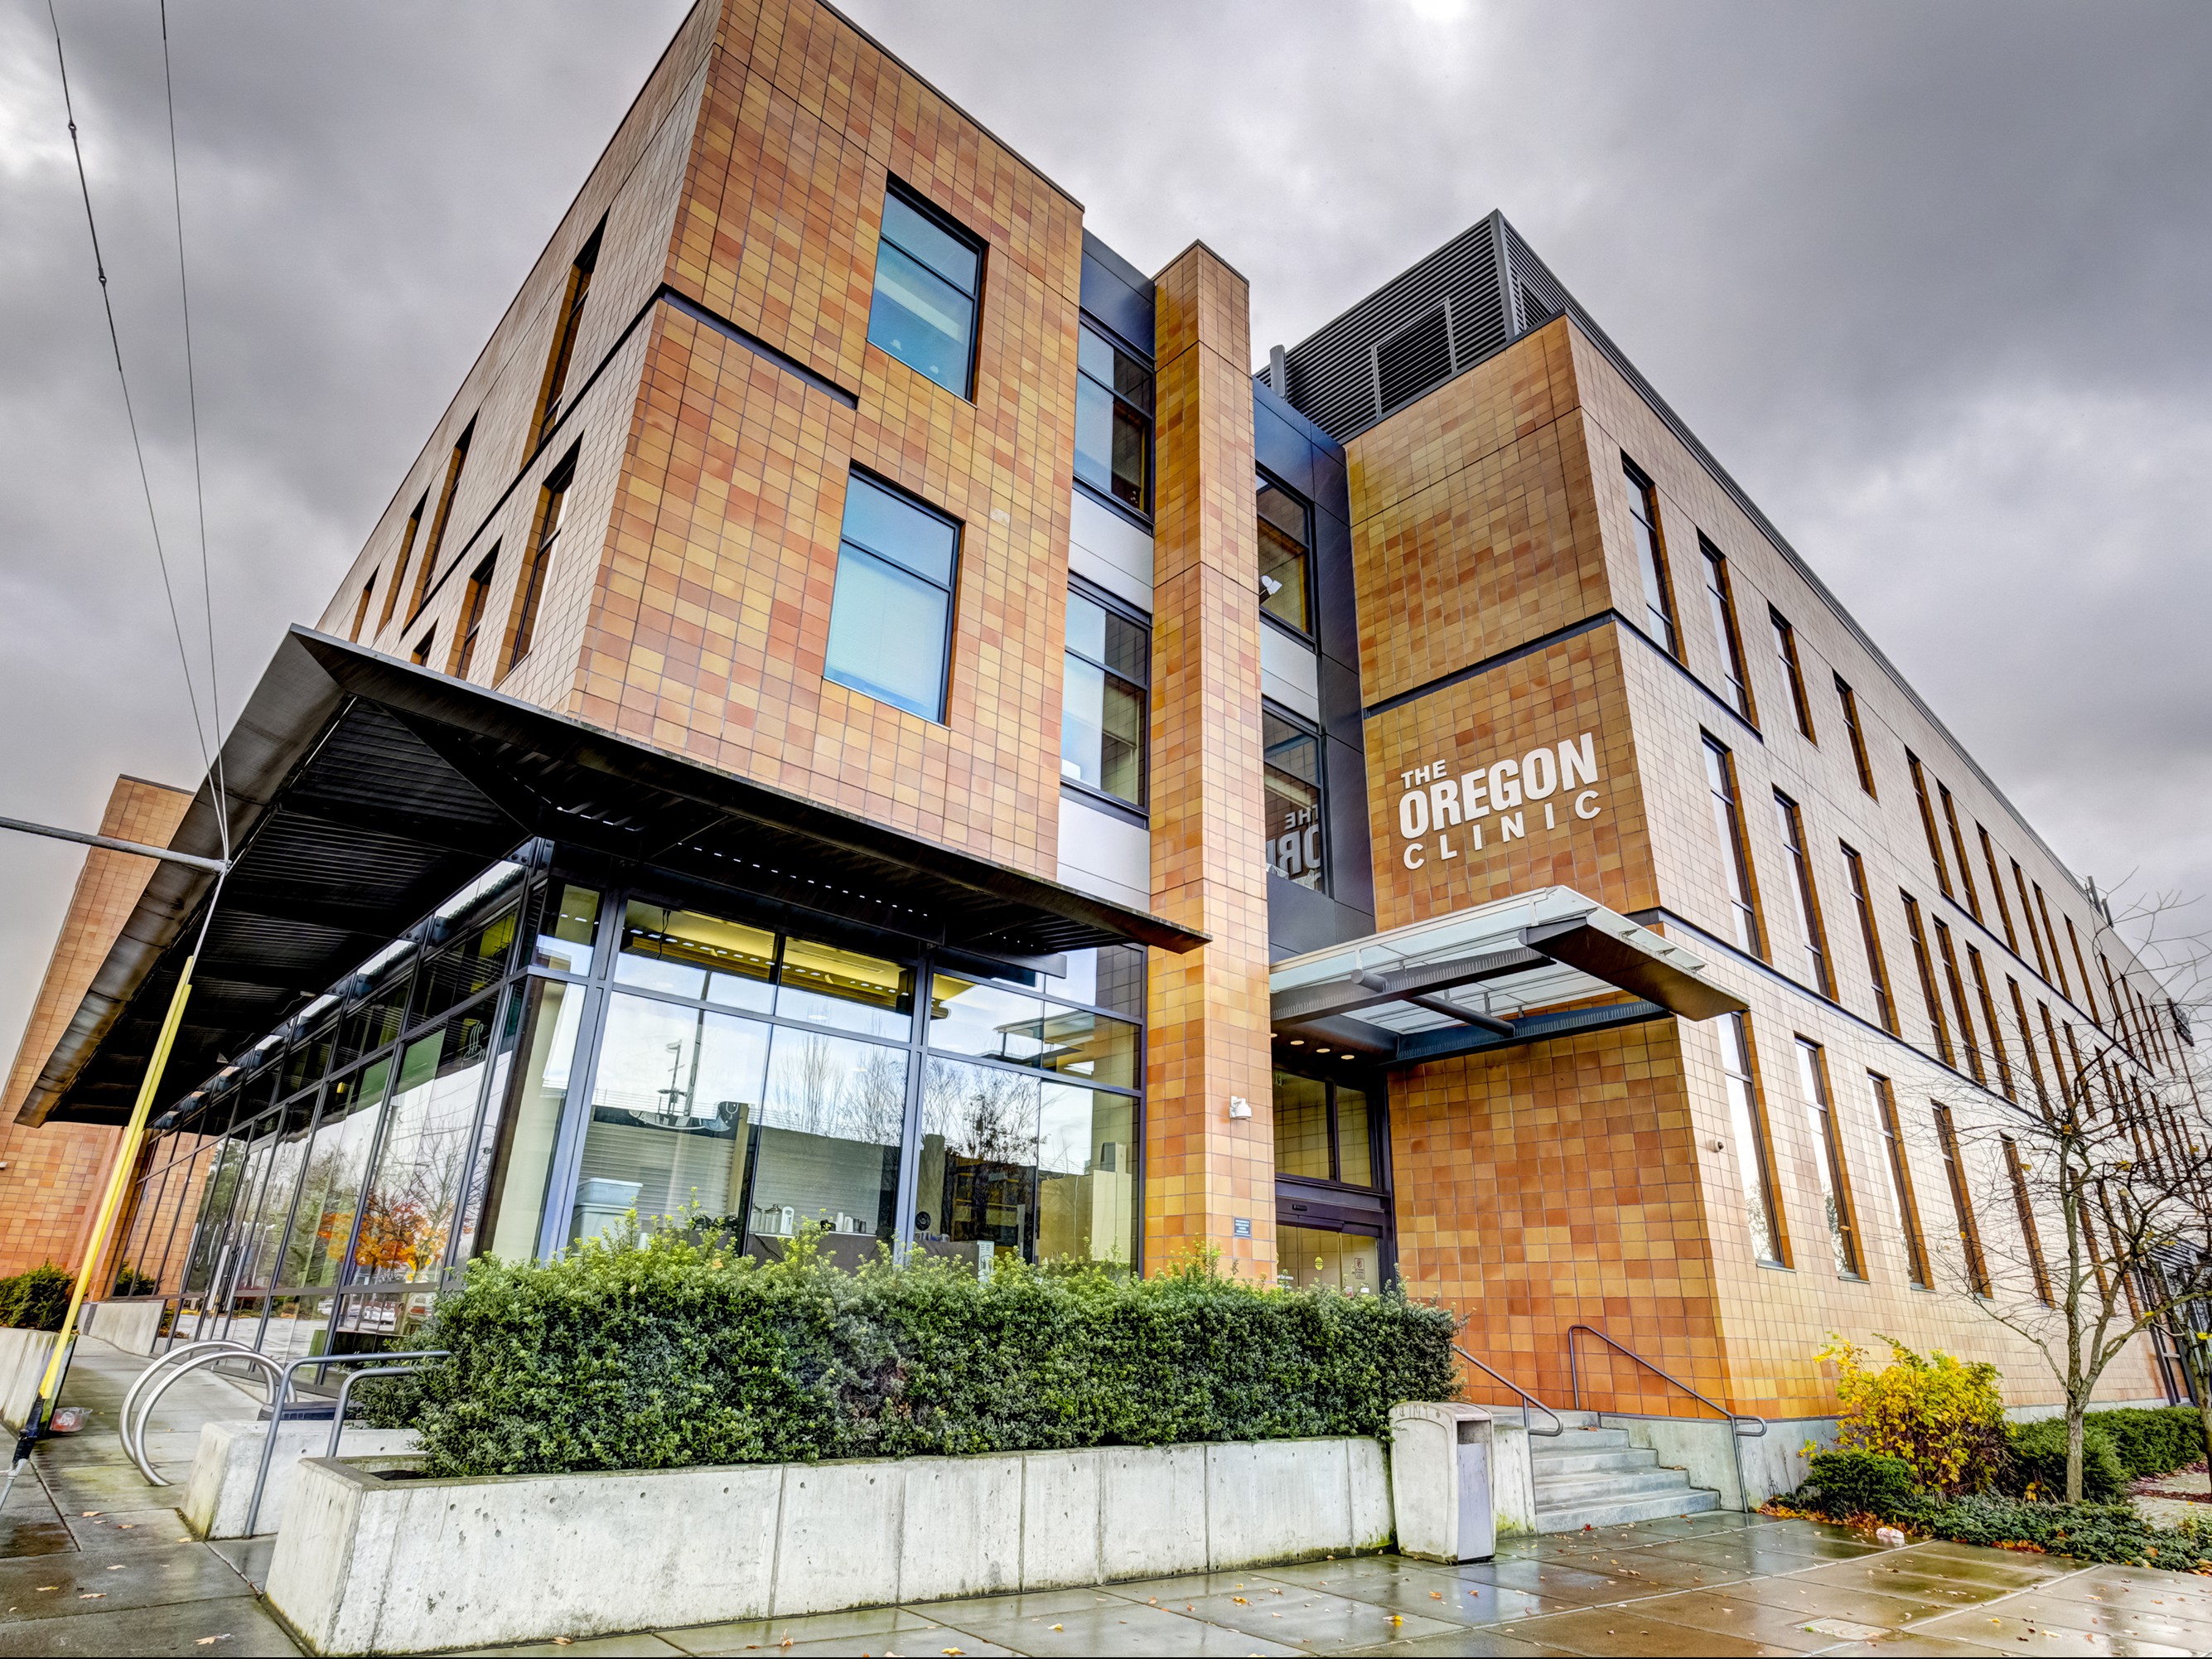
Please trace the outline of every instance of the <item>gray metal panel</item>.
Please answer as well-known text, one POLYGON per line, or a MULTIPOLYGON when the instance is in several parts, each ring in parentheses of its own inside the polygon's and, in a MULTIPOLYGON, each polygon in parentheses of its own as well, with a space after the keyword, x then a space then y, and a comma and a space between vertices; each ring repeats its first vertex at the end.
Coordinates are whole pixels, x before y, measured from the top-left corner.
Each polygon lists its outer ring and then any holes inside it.
POLYGON ((1149 356, 1154 354, 1156 316, 1153 283, 1086 229, 1083 238, 1084 251, 1080 280, 1080 303, 1083 308, 1149 356))

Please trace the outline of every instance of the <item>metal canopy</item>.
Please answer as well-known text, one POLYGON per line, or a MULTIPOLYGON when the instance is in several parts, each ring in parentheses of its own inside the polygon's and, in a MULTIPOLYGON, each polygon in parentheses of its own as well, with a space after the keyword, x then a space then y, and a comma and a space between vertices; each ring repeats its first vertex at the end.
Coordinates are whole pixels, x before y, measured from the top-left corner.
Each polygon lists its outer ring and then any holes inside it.
MULTIPOLYGON (((226 742, 221 759, 236 847, 165 1080, 179 1095, 416 923, 483 867, 533 837, 658 867, 779 906, 1005 961, 1130 940, 1181 952, 1204 942, 1203 933, 611 734, 574 720, 296 626, 289 630, 226 742)), ((161 864, 26 1098, 19 1122, 123 1121, 216 877, 188 865, 161 864)), ((211 782, 204 781, 169 847, 210 858, 221 854, 211 782)))
POLYGON ((1674 1015, 1698 1021, 1748 1007, 1742 1000, 1707 976, 1703 957, 1567 887, 1548 887, 1285 960, 1270 970, 1271 1020, 1277 1039, 1315 1053, 1397 1066, 1674 1015))

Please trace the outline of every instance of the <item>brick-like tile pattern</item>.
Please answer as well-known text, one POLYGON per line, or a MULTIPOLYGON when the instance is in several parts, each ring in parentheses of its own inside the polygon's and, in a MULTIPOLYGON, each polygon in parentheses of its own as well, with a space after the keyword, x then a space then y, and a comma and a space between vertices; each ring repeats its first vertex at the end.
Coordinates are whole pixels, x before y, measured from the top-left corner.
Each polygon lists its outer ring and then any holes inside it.
POLYGON ((1145 1217, 1146 1262, 1156 1268, 1206 1243, 1216 1247, 1241 1270, 1271 1276, 1274 1267, 1272 1121, 1259 621, 1249 325, 1245 281, 1202 245, 1194 245, 1158 276, 1158 465, 1151 787, 1153 906, 1159 914, 1207 933, 1211 943, 1182 957, 1152 951, 1149 973, 1145 1217), (1232 1096, 1252 1103, 1250 1119, 1228 1118, 1232 1096), (1238 1217, 1252 1223, 1249 1239, 1234 1236, 1238 1217))

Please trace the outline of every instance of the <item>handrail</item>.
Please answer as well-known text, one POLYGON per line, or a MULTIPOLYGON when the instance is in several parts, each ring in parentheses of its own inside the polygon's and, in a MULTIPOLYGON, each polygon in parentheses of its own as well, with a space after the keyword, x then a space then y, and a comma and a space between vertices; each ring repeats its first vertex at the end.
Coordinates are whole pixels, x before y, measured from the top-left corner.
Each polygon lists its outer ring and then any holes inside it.
POLYGON ((1453 1352, 1518 1396, 1521 1400, 1524 1431, 1533 1436, 1556 1437, 1563 1433, 1565 1424, 1551 1408, 1455 1342, 1452 1346, 1453 1352), (1528 1409, 1532 1405, 1552 1419, 1553 1427, 1540 1430, 1534 1427, 1528 1418, 1528 1409))
MULTIPOLYGON (((290 1399, 294 1376, 302 1369, 343 1366, 394 1357, 383 1352, 348 1355, 317 1354, 284 1363, 272 1394, 269 1425, 264 1442, 244 1529, 244 1536, 252 1537, 283 1419, 284 1407, 290 1399)), ((405 1356, 417 1359, 451 1358, 447 1351, 423 1351, 405 1356)))
MULTIPOLYGON (((1744 1438, 1764 1437, 1769 1426, 1764 1419, 1754 1414, 1736 1413, 1680 1381, 1601 1330, 1579 1322, 1567 1327, 1566 1336, 1575 1409, 1581 1410, 1578 1355, 1575 1334, 1585 1332, 1726 1419, 1731 1429, 1730 1443, 1738 1484, 1739 1507, 1747 1513, 1751 1508, 1742 1472, 1740 1442, 1744 1438), (1756 1425, 1747 1434, 1742 1425, 1747 1422, 1756 1425)), ((1601 1428, 1605 1411, 1600 1407, 1593 1413, 1593 1422, 1601 1428)))
MULTIPOLYGON (((382 1367, 368 1367, 349 1372, 341 1382, 333 1412, 331 1432, 325 1456, 335 1458, 338 1455, 346 1412, 353 1386, 364 1378, 410 1374, 419 1367, 414 1364, 396 1364, 382 1367)), ((401 1358, 417 1359, 428 1356, 400 1355, 401 1358)))

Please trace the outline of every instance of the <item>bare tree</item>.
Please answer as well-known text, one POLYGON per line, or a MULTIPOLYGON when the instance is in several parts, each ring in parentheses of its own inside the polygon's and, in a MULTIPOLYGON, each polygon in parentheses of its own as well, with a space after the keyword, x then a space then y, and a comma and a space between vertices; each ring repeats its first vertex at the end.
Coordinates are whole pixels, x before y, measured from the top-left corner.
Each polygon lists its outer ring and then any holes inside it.
POLYGON ((2106 981, 2103 1024, 2069 1054, 2051 1041, 2039 1054, 2022 1006, 2016 1038, 1996 1021, 1993 1072, 2022 1109, 1958 1131, 1982 1170, 1996 1177, 1996 1208, 2010 1212, 2012 1224, 1983 1225, 1958 1266, 1977 1306, 2031 1344, 2051 1371, 2065 1401, 2068 1501, 2081 1498, 2085 1413, 2107 1370, 2147 1331, 2177 1345, 2212 1449, 2212 1371, 2205 1352, 2212 1306, 2212 1127, 2205 1120, 2193 1014, 2212 985, 2212 948, 2178 924, 2186 905, 2161 895, 2115 915, 2100 897, 2099 946, 2107 932, 2134 934, 2136 943, 2120 947, 2136 970, 2106 981), (1989 1257, 2009 1270, 1993 1273, 1989 1257))

